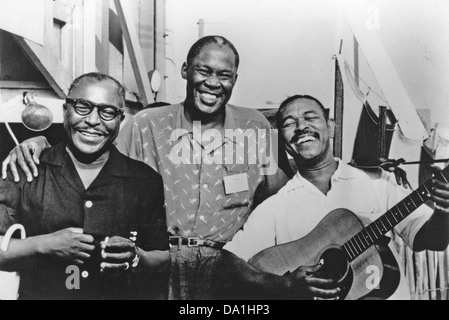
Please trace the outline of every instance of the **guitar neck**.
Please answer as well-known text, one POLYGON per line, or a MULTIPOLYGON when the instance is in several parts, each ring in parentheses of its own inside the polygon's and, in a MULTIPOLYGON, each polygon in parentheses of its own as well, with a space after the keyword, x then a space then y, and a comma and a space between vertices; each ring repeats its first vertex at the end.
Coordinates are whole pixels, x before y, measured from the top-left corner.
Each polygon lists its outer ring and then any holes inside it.
MULTIPOLYGON (((432 187, 432 180, 430 180, 423 185, 377 220, 363 230, 346 243, 343 247, 350 262, 353 261, 385 235, 417 209, 430 199, 432 187)), ((445 170, 437 174, 435 178, 439 180, 449 182, 449 166, 445 170)))

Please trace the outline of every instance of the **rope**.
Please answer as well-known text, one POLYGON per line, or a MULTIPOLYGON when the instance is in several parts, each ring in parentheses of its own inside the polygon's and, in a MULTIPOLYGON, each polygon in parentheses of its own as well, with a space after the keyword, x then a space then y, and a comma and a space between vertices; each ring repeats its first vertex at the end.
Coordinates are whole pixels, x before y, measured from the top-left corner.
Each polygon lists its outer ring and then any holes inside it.
MULTIPOLYGON (((371 86, 370 86, 357 74, 364 84, 373 92, 383 101, 387 104, 389 105, 388 101, 385 100, 386 98, 381 86, 380 85, 367 59, 361 46, 359 46, 360 53, 362 54, 364 60, 368 66, 369 70, 370 70, 374 77, 374 79, 378 87, 381 91, 382 96, 371 89, 371 86)), ((354 30, 353 30, 351 26, 347 20, 345 20, 345 22, 348 27, 351 31, 351 33, 355 36, 354 30)), ((353 70, 354 72, 355 75, 355 70, 353 70)))
POLYGON ((449 287, 445 287, 443 288, 431 289, 427 289, 421 292, 413 292, 412 294, 416 295, 420 295, 433 292, 445 291, 449 290, 449 287))
MULTIPOLYGON (((388 105, 389 105, 388 101, 385 100, 384 96, 383 96, 372 89, 370 85, 361 77, 360 76, 351 65, 348 64, 348 66, 350 69, 354 74, 354 75, 358 76, 359 80, 361 80, 366 87, 368 88, 369 92, 368 94, 373 93, 377 96, 384 102, 388 105)), ((376 81, 377 83, 377 80, 376 81)))
POLYGON ((11 137, 16 145, 17 146, 19 146, 20 143, 19 142, 12 130, 3 112, 3 107, 4 106, 0 105, 0 117, 3 118, 4 122, 5 125, 11 137))

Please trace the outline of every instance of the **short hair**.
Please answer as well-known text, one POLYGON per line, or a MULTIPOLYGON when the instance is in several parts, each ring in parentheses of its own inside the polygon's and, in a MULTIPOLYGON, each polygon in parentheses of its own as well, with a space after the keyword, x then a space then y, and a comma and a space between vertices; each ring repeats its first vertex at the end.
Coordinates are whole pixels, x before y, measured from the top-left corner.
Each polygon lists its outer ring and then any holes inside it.
POLYGON ((109 80, 113 82, 117 85, 118 93, 123 102, 123 106, 127 105, 126 104, 126 90, 122 84, 119 81, 112 77, 108 75, 96 72, 91 72, 93 73, 89 73, 82 75, 74 80, 69 89, 68 93, 69 97, 73 91, 77 89, 80 84, 83 80, 90 80, 98 82, 101 82, 109 80))
POLYGON ((281 121, 282 121, 281 116, 281 111, 291 103, 297 100, 302 99, 307 99, 315 102, 319 105, 322 110, 323 113, 326 120, 326 122, 329 118, 329 112, 330 110, 325 108, 323 104, 316 98, 312 96, 306 95, 295 95, 291 97, 290 97, 283 102, 280 106, 276 117, 277 121, 277 127, 280 128, 282 124, 281 121))
POLYGON ((240 56, 237 50, 233 44, 228 40, 222 36, 208 36, 204 37, 199 40, 193 45, 189 51, 187 58, 187 62, 190 67, 195 57, 199 55, 202 49, 208 45, 215 44, 221 48, 225 47, 229 47, 233 52, 235 56, 236 68, 238 69, 240 62, 240 56))

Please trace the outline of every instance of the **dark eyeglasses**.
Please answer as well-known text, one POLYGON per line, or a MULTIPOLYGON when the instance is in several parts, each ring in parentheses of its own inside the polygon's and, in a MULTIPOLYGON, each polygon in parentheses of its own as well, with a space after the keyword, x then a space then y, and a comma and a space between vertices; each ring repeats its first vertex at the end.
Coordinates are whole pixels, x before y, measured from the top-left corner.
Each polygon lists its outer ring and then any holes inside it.
POLYGON ((117 107, 111 105, 107 105, 97 104, 87 100, 81 99, 76 99, 66 98, 66 104, 74 109, 77 114, 81 116, 85 117, 91 114, 95 107, 97 108, 100 118, 105 121, 111 121, 118 117, 124 115, 124 111, 117 107))

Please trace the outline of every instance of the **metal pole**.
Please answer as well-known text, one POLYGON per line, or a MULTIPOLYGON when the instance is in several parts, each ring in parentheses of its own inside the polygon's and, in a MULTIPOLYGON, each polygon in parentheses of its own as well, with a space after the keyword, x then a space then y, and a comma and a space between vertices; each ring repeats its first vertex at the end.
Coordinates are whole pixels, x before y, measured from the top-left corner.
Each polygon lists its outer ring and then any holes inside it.
POLYGON ((204 19, 200 19, 198 23, 199 27, 199 39, 203 38, 205 33, 204 31, 205 21, 204 19))
POLYGON ((354 76, 357 86, 360 87, 360 78, 359 71, 360 73, 359 62, 359 44, 356 37, 354 35, 354 76))
POLYGON ((378 135, 379 141, 379 158, 382 159, 386 159, 388 158, 387 145, 387 135, 386 137, 387 129, 387 107, 383 106, 380 106, 379 109, 379 137, 378 135))
MULTIPOLYGON (((338 57, 335 57, 335 77, 334 100, 334 117, 335 123, 334 146, 334 155, 338 158, 343 159, 343 126, 344 104, 344 89, 342 76, 340 67, 338 57)), ((340 48, 339 55, 342 52, 343 40, 341 40, 340 44, 340 48)))

